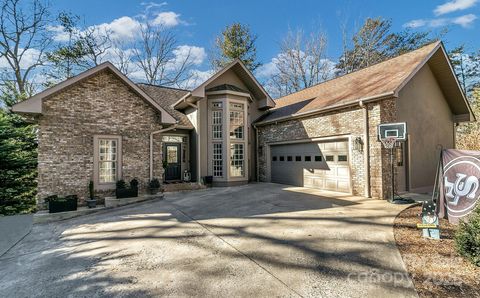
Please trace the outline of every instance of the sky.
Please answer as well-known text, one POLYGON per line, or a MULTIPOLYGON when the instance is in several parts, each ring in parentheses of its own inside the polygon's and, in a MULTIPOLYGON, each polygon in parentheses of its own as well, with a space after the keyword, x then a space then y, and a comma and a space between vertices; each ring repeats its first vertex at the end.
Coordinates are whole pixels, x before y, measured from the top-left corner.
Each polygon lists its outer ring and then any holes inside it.
POLYGON ((392 21, 393 31, 400 31, 408 27, 414 30, 430 30, 437 31, 446 26, 450 29, 443 39, 448 50, 463 43, 469 51, 480 49, 480 0, 426 0, 376 1, 372 0, 358 1, 321 1, 288 1, 284 0, 270 1, 255 1, 203 0, 155 2, 126 0, 84 0, 80 1, 62 0, 49 0, 54 14, 61 11, 68 11, 81 17, 87 26, 94 25, 108 27, 117 38, 135 37, 138 24, 145 16, 152 22, 166 26, 175 32, 179 46, 177 54, 181 56, 182 50, 193 50, 195 58, 195 68, 206 77, 209 68, 208 55, 215 38, 226 25, 236 22, 246 23, 257 36, 257 58, 264 66, 257 71, 257 75, 263 80, 270 75, 269 67, 279 52, 279 43, 289 28, 294 29, 301 28, 306 32, 321 29, 326 32, 328 40, 327 57, 335 62, 341 54, 342 41, 341 24, 346 24, 348 30, 352 32, 361 25, 365 18, 381 16, 392 21))

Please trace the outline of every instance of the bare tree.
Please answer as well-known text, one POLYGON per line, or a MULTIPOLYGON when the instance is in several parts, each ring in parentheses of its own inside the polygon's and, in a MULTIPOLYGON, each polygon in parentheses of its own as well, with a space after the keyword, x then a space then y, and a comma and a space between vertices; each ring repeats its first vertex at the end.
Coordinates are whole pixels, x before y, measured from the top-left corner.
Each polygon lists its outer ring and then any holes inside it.
POLYGON ((325 33, 321 31, 314 32, 306 36, 303 30, 299 29, 295 31, 289 30, 280 45, 280 53, 274 61, 275 73, 268 84, 271 91, 276 95, 281 96, 304 89, 326 80, 332 76, 332 62, 326 58, 327 37, 325 33))
POLYGON ((431 31, 412 31, 408 29, 401 32, 391 32, 392 24, 390 20, 383 19, 381 16, 375 18, 367 18, 359 30, 356 31, 351 38, 346 30, 346 26, 342 26, 343 43, 343 52, 336 67, 339 75, 349 73, 367 67, 385 60, 416 49, 437 40, 447 32, 443 28, 437 35, 433 35, 431 31))
POLYGON ((128 45, 129 44, 124 41, 115 40, 112 44, 111 53, 112 62, 123 74, 128 76, 130 73, 132 65, 133 51, 128 45))
POLYGON ((85 54, 84 61, 84 65, 87 69, 98 65, 102 63, 106 53, 112 47, 112 43, 109 37, 111 33, 109 30, 105 30, 100 28, 96 26, 90 26, 92 27, 87 27, 84 31, 80 33, 79 39, 82 43, 85 54))
POLYGON ((170 85, 181 86, 183 82, 187 81, 191 75, 191 69, 192 63, 190 50, 186 53, 178 53, 177 43, 174 34, 162 27, 154 26, 147 23, 141 27, 140 37, 139 41, 135 43, 133 50, 133 58, 136 66, 142 70, 147 83, 158 85, 170 85))
POLYGON ((390 47, 395 36, 390 32, 391 26, 391 21, 380 18, 367 18, 361 28, 355 33, 351 39, 351 46, 345 28, 343 28, 343 53, 337 66, 341 74, 345 74, 369 66, 387 59, 389 56, 390 47))
POLYGON ((31 94, 33 91, 29 81, 29 77, 34 69, 44 64, 44 54, 50 44, 51 40, 47 34, 46 28, 49 15, 47 8, 38 0, 32 0, 31 5, 26 11, 20 0, 3 0, 1 5, 2 10, 0 14, 0 57, 6 61, 9 67, 8 73, 12 73, 15 86, 19 94, 31 94))

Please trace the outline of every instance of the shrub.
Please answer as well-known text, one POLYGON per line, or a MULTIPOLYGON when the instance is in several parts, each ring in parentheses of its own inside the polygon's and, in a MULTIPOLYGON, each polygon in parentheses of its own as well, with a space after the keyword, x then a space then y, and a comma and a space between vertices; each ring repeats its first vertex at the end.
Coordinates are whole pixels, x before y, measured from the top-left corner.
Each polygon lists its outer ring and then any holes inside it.
POLYGON ((138 189, 139 182, 137 182, 139 181, 135 178, 131 180, 130 183, 130 188, 133 189, 138 189))
POLYGON ((155 179, 150 180, 149 184, 149 188, 156 189, 156 188, 160 188, 161 184, 160 186, 160 182, 157 178, 153 178, 155 179))
POLYGON ((116 188, 119 189, 125 189, 127 186, 126 182, 122 179, 120 181, 119 179, 116 183, 116 188))
POLYGON ((91 181, 89 183, 88 189, 89 187, 89 199, 94 199, 94 183, 95 182, 91 181))
MULTIPOLYGON (((36 199, 37 154, 36 126, 26 122, 22 117, 7 112, 0 104, 0 215, 10 215, 36 212, 36 199)), ((0 97, 7 95, 2 93, 0 97)))
POLYGON ((468 259, 477 266, 480 266, 480 203, 474 212, 469 215, 468 222, 461 221, 455 235, 455 241, 457 250, 460 254, 468 259))

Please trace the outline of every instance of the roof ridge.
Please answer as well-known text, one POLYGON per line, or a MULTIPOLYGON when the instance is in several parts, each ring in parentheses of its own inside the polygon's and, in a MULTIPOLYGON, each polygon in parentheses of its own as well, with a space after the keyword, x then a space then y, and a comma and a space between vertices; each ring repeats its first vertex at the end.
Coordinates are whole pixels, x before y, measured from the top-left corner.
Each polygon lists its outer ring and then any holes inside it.
POLYGON ((349 73, 343 74, 339 76, 323 81, 311 86, 292 93, 286 95, 276 99, 274 100, 277 101, 282 100, 291 95, 293 95, 315 87, 344 77, 366 70, 370 68, 390 61, 409 54, 412 54, 425 48, 426 47, 430 46, 433 44, 441 44, 441 40, 437 40, 427 44, 417 49, 398 55, 387 59, 376 63, 366 67, 359 69, 356 70, 349 73))
POLYGON ((159 88, 175 90, 183 91, 187 91, 187 92, 191 91, 191 90, 180 88, 167 86, 161 85, 150 84, 150 83, 137 82, 134 84, 139 85, 143 85, 155 87, 159 88))

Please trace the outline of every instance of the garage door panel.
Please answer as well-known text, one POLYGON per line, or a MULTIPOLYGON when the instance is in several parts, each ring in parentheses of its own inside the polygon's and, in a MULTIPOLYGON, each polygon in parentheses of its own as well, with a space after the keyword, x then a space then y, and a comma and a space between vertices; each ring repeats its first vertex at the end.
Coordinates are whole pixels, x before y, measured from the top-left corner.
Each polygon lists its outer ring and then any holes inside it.
POLYGON ((347 166, 341 166, 336 168, 337 172, 337 176, 344 177, 349 177, 349 167, 347 166))
POLYGON ((350 192, 350 172, 348 162, 348 142, 344 141, 337 142, 309 143, 282 145, 276 145, 271 147, 271 182, 322 189, 345 192, 350 192), (343 156, 339 162, 339 155, 343 156))
POLYGON ((337 185, 338 191, 344 192, 348 192, 350 189, 350 182, 348 181, 344 181, 338 180, 337 185))

